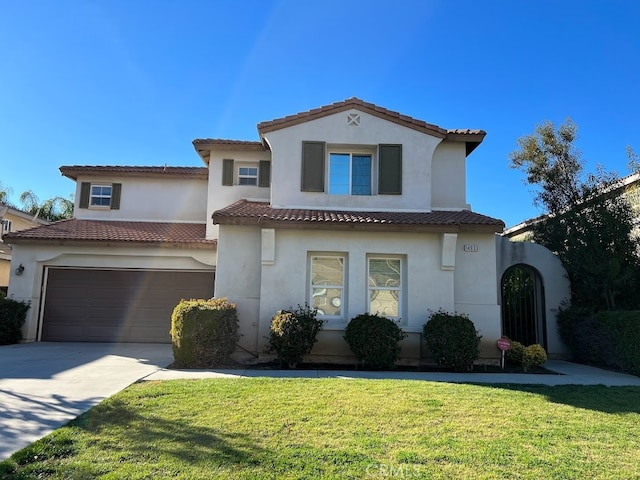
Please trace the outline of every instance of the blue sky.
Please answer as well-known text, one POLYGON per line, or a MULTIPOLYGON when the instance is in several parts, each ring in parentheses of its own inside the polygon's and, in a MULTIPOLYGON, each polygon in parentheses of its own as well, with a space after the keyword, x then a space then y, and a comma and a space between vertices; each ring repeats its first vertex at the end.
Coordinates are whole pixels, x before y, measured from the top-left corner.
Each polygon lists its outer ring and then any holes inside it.
POLYGON ((0 183, 13 189, 14 202, 22 191, 32 189, 41 199, 73 193, 74 183, 59 174, 60 165, 202 165, 190 142, 203 137, 258 140, 257 123, 354 97, 448 128, 480 128, 488 131, 484 143, 468 157, 468 199, 474 211, 503 219, 508 226, 540 213, 532 204, 531 188, 523 184, 524 174, 508 167, 508 154, 517 147, 517 138, 532 132, 538 123, 548 119, 558 124, 570 116, 579 127, 578 145, 590 171, 598 164, 626 175, 626 145, 640 152, 640 2, 578 0, 497 1, 412 0, 234 1, 25 0, 0 2, 0 183))

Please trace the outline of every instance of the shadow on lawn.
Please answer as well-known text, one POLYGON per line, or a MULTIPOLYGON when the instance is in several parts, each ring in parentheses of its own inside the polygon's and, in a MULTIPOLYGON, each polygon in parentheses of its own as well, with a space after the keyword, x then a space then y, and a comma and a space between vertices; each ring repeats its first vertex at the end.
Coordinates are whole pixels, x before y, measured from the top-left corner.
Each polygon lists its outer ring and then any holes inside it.
POLYGON ((99 448, 122 452, 120 462, 136 462, 142 459, 153 462, 161 457, 171 457, 181 463, 186 463, 196 467, 210 468, 214 465, 225 466, 255 465, 265 458, 265 450, 256 445, 255 437, 243 434, 230 434, 210 426, 195 425, 188 417, 174 421, 168 421, 155 415, 144 415, 144 409, 132 409, 124 402, 113 398, 106 401, 72 421, 68 426, 80 428, 99 437, 99 448), (110 434, 114 431, 123 431, 123 439, 103 434, 110 434))
POLYGON ((633 413, 640 414, 640 387, 629 386, 625 387, 609 387, 601 385, 570 385, 550 386, 518 384, 499 384, 493 385, 477 384, 481 387, 506 389, 531 393, 545 396, 550 402, 607 413, 633 413))

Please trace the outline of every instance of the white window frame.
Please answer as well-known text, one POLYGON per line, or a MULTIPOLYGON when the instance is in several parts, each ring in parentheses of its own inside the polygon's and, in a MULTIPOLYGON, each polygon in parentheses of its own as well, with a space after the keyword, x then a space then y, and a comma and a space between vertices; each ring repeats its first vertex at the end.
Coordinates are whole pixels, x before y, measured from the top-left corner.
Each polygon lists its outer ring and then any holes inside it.
POLYGON ((367 289, 367 295, 366 299, 367 303, 367 311, 372 314, 380 313, 379 314, 399 323, 403 315, 403 311, 404 291, 406 282, 404 277, 405 263, 404 258, 399 255, 393 255, 373 254, 366 257, 367 267, 367 281, 366 285, 367 289), (370 275, 370 264, 371 260, 391 260, 399 262, 399 285, 396 287, 390 287, 372 286, 369 281, 370 275), (372 291, 387 292, 397 292, 397 306, 398 316, 392 316, 379 311, 380 310, 373 311, 372 306, 371 293, 372 291))
POLYGON ((328 147, 326 156, 327 168, 327 174, 326 181, 327 185, 326 192, 330 195, 338 195, 361 196, 365 197, 372 196, 376 194, 375 188, 377 183, 375 178, 375 173, 377 172, 376 153, 375 149, 354 148, 344 147, 346 148, 332 147, 328 147), (346 194, 331 193, 331 154, 349 155, 349 171, 348 186, 349 192, 346 194), (369 156, 371 159, 371 168, 370 173, 371 189, 370 194, 366 195, 362 194, 352 194, 353 178, 353 155, 358 156, 369 156))
POLYGON ((113 184, 94 184, 90 184, 89 201, 89 208, 95 208, 99 209, 101 208, 108 209, 111 207, 113 195, 113 184), (110 195, 94 194, 94 188, 110 188, 110 195), (98 204, 94 204, 94 199, 103 199, 108 198, 108 205, 98 204))
POLYGON ((259 164, 243 163, 238 163, 235 174, 236 174, 236 184, 240 186, 258 186, 259 180, 259 164), (249 174, 241 174, 241 169, 255 169, 255 175, 249 174), (241 183, 241 179, 246 179, 253 180, 253 183, 241 183))
POLYGON ((347 277, 346 273, 347 267, 347 255, 343 253, 309 253, 309 264, 308 295, 308 304, 314 309, 314 290, 323 289, 333 289, 342 291, 340 297, 335 297, 332 302, 337 300, 341 303, 338 305, 332 305, 336 308, 340 307, 340 315, 328 315, 323 313, 321 308, 318 308, 318 318, 332 322, 344 321, 346 313, 346 309, 347 277), (338 259, 342 261, 342 285, 324 284, 315 284, 313 280, 314 273, 313 270, 313 263, 314 259, 323 259, 321 258, 338 259))
POLYGON ((8 219, 3 219, 2 222, 2 231, 3 233, 7 233, 11 232, 12 226, 12 221, 8 219))

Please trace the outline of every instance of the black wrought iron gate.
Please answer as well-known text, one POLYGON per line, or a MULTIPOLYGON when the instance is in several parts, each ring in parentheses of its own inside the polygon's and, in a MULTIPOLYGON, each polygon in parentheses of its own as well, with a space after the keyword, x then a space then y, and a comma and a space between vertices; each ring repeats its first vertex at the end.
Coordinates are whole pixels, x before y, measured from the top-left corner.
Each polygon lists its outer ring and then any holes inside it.
POLYGON ((502 276, 501 287, 502 334, 513 340, 517 341, 526 346, 537 343, 546 348, 546 328, 543 285, 539 273, 533 268, 523 264, 510 267, 502 276))

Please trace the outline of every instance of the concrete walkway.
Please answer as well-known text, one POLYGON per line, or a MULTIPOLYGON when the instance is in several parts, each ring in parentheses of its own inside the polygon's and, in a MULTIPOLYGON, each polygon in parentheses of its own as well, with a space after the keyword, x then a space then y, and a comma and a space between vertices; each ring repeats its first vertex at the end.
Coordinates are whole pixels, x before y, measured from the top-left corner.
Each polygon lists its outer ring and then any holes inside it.
POLYGON ((553 386, 566 385, 640 386, 640 377, 605 370, 558 360, 550 360, 543 366, 559 375, 535 374, 455 373, 428 372, 374 371, 308 370, 272 370, 250 369, 180 370, 161 369, 148 376, 145 380, 191 379, 202 378, 244 378, 261 377, 284 378, 303 378, 386 379, 413 380, 459 383, 496 384, 501 383, 543 385, 553 386))
POLYGON ((590 367, 559 361, 550 361, 544 366, 562 375, 482 374, 464 374, 413 372, 382 372, 315 370, 260 370, 256 369, 170 370, 165 367, 173 361, 171 346, 167 344, 38 343, 0 346, 0 460, 51 432, 107 398, 137 381, 148 380, 269 377, 276 378, 331 378, 400 379, 462 383, 496 383, 559 385, 576 384, 581 385, 640 386, 640 378, 590 367))

